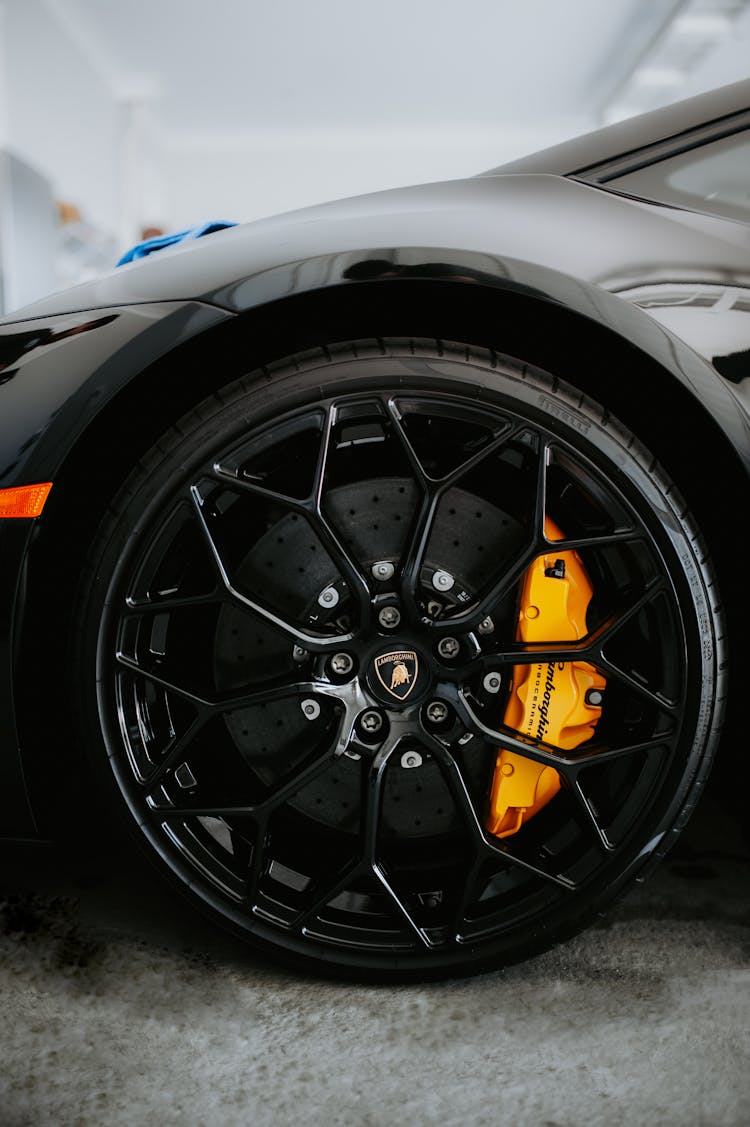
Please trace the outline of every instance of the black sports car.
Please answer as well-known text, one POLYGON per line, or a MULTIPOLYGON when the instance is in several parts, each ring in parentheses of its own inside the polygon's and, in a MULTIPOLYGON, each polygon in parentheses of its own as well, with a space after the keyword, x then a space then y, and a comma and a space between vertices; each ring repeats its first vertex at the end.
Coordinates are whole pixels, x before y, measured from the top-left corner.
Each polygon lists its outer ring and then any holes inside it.
MULTIPOLYGON (((697 801, 714 757, 727 701, 741 709, 742 643, 748 624, 742 520, 750 494, 750 81, 621 124, 470 179, 377 193, 211 234, 29 307, 0 324, 0 821, 7 836, 47 836, 74 822, 96 848, 102 817, 120 820, 183 894, 232 930, 287 957, 350 970, 421 976, 492 966, 523 957, 582 927, 666 853, 697 801), (736 688, 730 693, 726 633, 734 634, 736 688)), ((733 737, 721 755, 747 756, 733 737)))

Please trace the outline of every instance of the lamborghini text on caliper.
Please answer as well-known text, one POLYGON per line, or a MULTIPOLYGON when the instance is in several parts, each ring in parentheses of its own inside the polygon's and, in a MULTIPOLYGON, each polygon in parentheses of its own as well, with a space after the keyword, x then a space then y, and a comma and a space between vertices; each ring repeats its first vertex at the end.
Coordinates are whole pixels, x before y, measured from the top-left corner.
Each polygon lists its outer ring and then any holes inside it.
MULTIPOLYGON (((505 725, 532 739, 569 751, 591 738, 600 717, 605 680, 592 664, 577 661, 551 662, 515 665, 504 720, 505 725)), ((587 635, 586 613, 594 590, 580 558, 573 550, 540 555, 526 571, 521 590, 517 639, 527 643, 545 643, 579 640, 587 635)), ((555 769, 501 748, 497 756, 490 798, 488 829, 501 839, 515 833, 559 792, 561 779, 555 769)), ((547 517, 544 528, 548 540, 564 540, 563 532, 547 517)))

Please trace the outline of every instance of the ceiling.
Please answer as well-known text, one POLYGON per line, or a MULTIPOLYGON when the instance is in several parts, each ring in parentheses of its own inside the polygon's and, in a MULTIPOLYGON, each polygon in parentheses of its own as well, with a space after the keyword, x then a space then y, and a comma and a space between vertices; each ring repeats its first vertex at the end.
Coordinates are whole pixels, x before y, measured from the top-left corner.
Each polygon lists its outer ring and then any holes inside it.
POLYGON ((678 0, 377 0, 211 0, 74 0, 42 0, 121 96, 147 100, 167 135, 215 130, 226 132, 293 127, 363 129, 408 125, 465 124, 596 118, 660 30, 684 4, 678 0))
POLYGON ((210 0, 0 0, 0 140, 48 177, 60 199, 72 200, 102 231, 115 232, 124 248, 144 226, 186 227, 198 217, 227 216, 244 220, 333 198, 418 182, 467 176, 612 121, 750 75, 750 0, 210 0))

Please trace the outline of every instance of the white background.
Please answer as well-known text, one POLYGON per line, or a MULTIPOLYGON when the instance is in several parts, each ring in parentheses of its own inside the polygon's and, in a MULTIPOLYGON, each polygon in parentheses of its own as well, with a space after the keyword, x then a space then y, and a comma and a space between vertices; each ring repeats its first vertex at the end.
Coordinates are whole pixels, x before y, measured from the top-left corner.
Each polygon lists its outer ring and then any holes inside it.
POLYGON ((147 224, 173 229, 210 218, 248 219, 331 198, 414 182, 462 177, 600 125, 607 120, 750 75, 750 5, 744 0, 376 0, 94 0, 0 0, 0 146, 12 149, 51 179, 57 197, 77 204, 89 222, 127 246, 147 224))

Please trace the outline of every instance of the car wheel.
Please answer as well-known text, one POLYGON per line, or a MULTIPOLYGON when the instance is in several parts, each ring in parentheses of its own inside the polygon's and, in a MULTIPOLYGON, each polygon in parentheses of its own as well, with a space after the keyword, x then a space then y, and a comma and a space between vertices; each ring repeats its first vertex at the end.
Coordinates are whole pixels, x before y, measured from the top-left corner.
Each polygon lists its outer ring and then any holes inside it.
POLYGON ((93 545, 78 607, 74 665, 80 720, 95 770, 135 837, 188 897, 230 929, 280 955, 342 970, 421 977, 492 967, 524 957, 583 927, 670 845, 698 798, 718 736, 724 690, 722 628, 715 589, 693 522, 663 471, 628 431, 575 389, 510 358, 456 344, 391 340, 338 345, 284 360, 224 388, 178 422, 131 473, 93 545))

